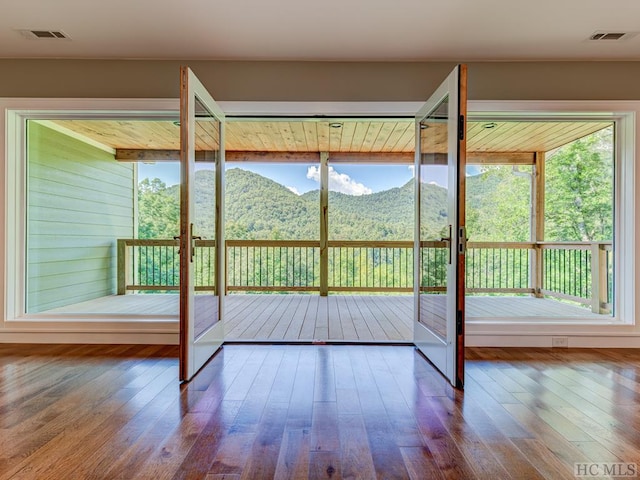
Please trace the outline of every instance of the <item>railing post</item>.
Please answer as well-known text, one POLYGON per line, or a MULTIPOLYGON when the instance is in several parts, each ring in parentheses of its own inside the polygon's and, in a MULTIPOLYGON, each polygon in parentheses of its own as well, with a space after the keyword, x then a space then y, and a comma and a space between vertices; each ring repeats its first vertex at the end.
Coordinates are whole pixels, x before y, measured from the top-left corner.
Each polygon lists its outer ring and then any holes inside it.
POLYGON ((320 296, 328 296, 328 266, 329 262, 328 251, 328 186, 329 179, 328 170, 328 152, 321 152, 320 155, 320 241, 320 296))
POLYGON ((225 254, 224 265, 224 275, 225 283, 224 281, 225 289, 224 295, 228 295, 229 283, 229 254, 228 256, 229 251, 229 247, 227 244, 226 239, 224 244, 225 246, 224 250, 225 254))
POLYGON ((544 208, 545 204, 544 200, 545 190, 545 152, 535 152, 531 188, 531 197, 532 195, 530 224, 531 234, 531 240, 535 245, 531 253, 530 258, 531 271, 530 272, 530 280, 536 298, 543 298, 544 296, 541 292, 543 285, 543 273, 544 263, 542 246, 538 242, 544 241, 544 208))
POLYGON ((601 243, 593 243, 591 246, 591 302, 592 312, 600 314, 607 313, 603 306, 607 304, 608 287, 606 265, 606 251, 601 243))
POLYGON ((126 240, 122 239, 117 239, 117 295, 126 295, 127 267, 128 263, 127 258, 127 249, 126 240))
POLYGON ((534 290, 534 296, 537 298, 543 298, 544 296, 542 292, 543 287, 544 275, 544 264, 543 249, 541 244, 535 243, 533 251, 533 259, 532 266, 533 274, 532 276, 534 283, 532 286, 534 290))

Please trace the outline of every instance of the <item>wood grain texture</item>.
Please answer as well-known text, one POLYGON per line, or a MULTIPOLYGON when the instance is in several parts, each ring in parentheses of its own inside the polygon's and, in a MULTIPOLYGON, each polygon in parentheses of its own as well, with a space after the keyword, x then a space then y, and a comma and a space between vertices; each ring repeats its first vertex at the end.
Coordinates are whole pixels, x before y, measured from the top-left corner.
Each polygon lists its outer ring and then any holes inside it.
MULTIPOLYGON (((225 147, 227 151, 262 152, 364 152, 409 153, 414 151, 415 143, 413 119, 345 120, 334 122, 312 119, 293 121, 289 119, 281 121, 271 120, 228 120, 225 147), (338 123, 342 127, 332 128, 330 123, 338 123)), ((527 152, 548 151, 611 125, 611 122, 535 121, 494 121, 495 128, 485 128, 487 121, 467 123, 468 152, 527 152)), ((56 120, 51 122, 79 135, 115 149, 128 149, 177 150, 179 146, 179 128, 171 121, 124 120, 56 120)), ((205 131, 197 140, 197 150, 217 149, 215 132, 205 131)), ((447 151, 442 141, 447 137, 439 134, 438 139, 423 152, 436 153, 447 151)), ((433 129, 439 129, 441 125, 432 124, 433 129)))
MULTIPOLYGON (((331 295, 321 298, 317 295, 280 295, 232 294, 225 298, 226 340, 265 340, 269 341, 286 340, 331 340, 360 341, 368 339, 378 341, 411 341, 413 329, 413 297, 408 295, 331 295)), ((526 319, 561 318, 567 321, 580 321, 584 319, 603 319, 602 315, 594 314, 588 309, 546 298, 466 296, 467 320, 472 321, 486 319, 526 319)), ((152 295, 114 295, 61 308, 49 310, 48 314, 69 317, 81 316, 87 314, 128 316, 145 315, 167 320, 178 319, 178 296, 174 294, 156 294, 152 295)), ((424 302, 432 302, 428 306, 434 317, 438 310, 432 300, 435 295, 422 295, 424 302)))
POLYGON ((455 391, 413 348, 393 346, 322 346, 226 345, 189 384, 178 385, 177 346, 8 345, 0 345, 0 479, 259 479, 351 478, 466 479, 572 479, 574 462, 639 462, 640 350, 467 348, 466 391, 455 391))

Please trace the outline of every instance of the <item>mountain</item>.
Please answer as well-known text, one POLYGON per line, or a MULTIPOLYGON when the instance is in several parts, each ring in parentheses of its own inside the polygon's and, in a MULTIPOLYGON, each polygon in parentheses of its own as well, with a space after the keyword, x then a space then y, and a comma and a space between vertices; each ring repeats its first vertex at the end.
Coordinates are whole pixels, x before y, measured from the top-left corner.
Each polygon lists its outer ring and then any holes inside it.
MULTIPOLYGON (((226 170, 225 194, 226 234, 227 239, 294 239, 299 240, 319 238, 319 190, 297 195, 281 184, 255 173, 238 168, 226 170)), ((414 191, 413 180, 403 186, 367 195, 355 196, 329 191, 329 224, 330 238, 336 240, 412 240, 414 233, 414 191)), ((195 175, 196 233, 206 238, 212 238, 214 230, 215 177, 211 170, 198 170, 195 175)), ((423 210, 423 220, 434 236, 439 236, 440 227, 447 224, 446 211, 447 194, 445 189, 437 185, 425 184, 423 192, 423 202, 428 207, 423 210)), ((156 224, 161 221, 152 212, 158 212, 159 197, 163 205, 171 203, 171 210, 175 211, 179 197, 179 186, 165 187, 158 180, 152 180, 153 190, 146 187, 147 193, 140 195, 141 212, 153 217, 152 223, 156 224)), ((162 225, 156 225, 154 231, 163 231, 162 225)), ((149 180, 142 180, 141 185, 148 185, 149 180)), ((149 219, 141 219, 141 223, 149 223, 149 219)))
MULTIPOLYGON (((227 238, 241 238, 264 239, 274 238, 291 239, 310 239, 319 237, 319 190, 312 191, 298 196, 284 186, 254 173, 237 168, 226 171, 226 191, 227 238)), ((414 195, 413 180, 401 187, 361 196, 353 196, 331 191, 329 195, 329 224, 330 240, 412 240, 414 232, 414 195)), ((446 190, 436 185, 424 185, 429 206, 425 218, 429 224, 442 223, 442 216, 446 217, 446 190)))
POLYGON ((319 238, 318 218, 319 206, 299 196, 282 185, 261 175, 238 168, 226 170, 226 191, 225 200, 227 239, 293 239, 297 240, 319 238))

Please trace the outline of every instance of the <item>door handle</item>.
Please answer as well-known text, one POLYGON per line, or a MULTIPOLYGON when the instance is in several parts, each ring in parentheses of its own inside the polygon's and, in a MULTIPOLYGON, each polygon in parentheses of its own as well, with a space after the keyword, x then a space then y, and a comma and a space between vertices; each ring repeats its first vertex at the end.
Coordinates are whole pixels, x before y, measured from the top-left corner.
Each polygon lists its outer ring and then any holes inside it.
POLYGON ((441 237, 440 240, 442 242, 446 242, 448 251, 448 264, 451 264, 452 260, 451 248, 452 234, 452 225, 448 225, 449 235, 446 237, 441 237))
POLYGON ((192 264, 194 262, 195 248, 195 241, 198 240, 202 240, 202 236, 197 236, 193 234, 194 228, 194 224, 192 223, 191 222, 190 227, 191 251, 190 260, 192 264))

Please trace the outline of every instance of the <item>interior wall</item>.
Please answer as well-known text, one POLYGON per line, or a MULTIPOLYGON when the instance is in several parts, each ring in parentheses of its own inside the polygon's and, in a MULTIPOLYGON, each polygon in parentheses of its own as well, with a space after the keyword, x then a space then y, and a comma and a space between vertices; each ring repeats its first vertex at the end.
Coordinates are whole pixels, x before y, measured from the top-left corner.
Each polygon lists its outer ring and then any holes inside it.
MULTIPOLYGON (((218 101, 424 101, 451 69, 455 62, 296 62, 97 60, 0 59, 0 97, 123 98, 178 98, 179 66, 185 64, 191 67, 218 101)), ((640 62, 475 62, 469 64, 469 100, 640 100, 640 62)))
POLYGON ((28 122, 27 226, 27 313, 36 313, 113 294, 116 288, 116 238, 131 238, 134 232, 134 165, 116 162, 114 155, 32 121, 28 122))
MULTIPOLYGON (((178 65, 189 64, 218 100, 224 101, 377 102, 423 101, 449 72, 454 62, 422 63, 400 62, 378 63, 296 62, 125 61, 70 60, 0 60, 0 97, 65 98, 111 98, 134 99, 139 98, 178 99, 178 65)), ((640 62, 493 62, 469 64, 469 98, 473 101, 489 100, 483 104, 483 111, 491 111, 491 100, 640 100, 640 62)), ((143 341, 151 343, 169 343, 177 341, 177 329, 158 323, 151 325, 155 330, 144 331, 136 324, 123 331, 122 323, 100 326, 100 333, 94 333, 91 325, 86 332, 78 331, 73 341, 124 342, 139 342, 141 332, 148 336, 143 341)), ((495 325, 469 333, 480 338, 471 344, 549 346, 552 335, 573 335, 571 331, 562 326, 546 328, 542 333, 538 325, 518 332, 505 332, 504 326, 495 325)), ((639 346, 640 326, 623 326, 611 334, 598 327, 582 327, 571 339, 570 346, 639 346)), ((6 321, 0 335, 0 341, 70 341, 68 332, 53 333, 49 324, 18 326, 6 321)), ((513 102, 513 111, 530 110, 530 104, 513 102)), ((612 111, 640 110, 620 102, 612 111)), ((0 210, 0 224, 4 226, 4 217, 6 209, 0 210)), ((0 137, 0 150, 5 151, 4 138, 0 137)), ((636 197, 626 200, 638 208, 636 197)), ((0 118, 0 129, 4 133, 4 118, 0 118)), ((4 184, 4 172, 0 169, 0 183, 4 184)), ((637 273, 635 285, 628 287, 635 290, 640 277, 637 273)), ((4 277, 0 281, 0 291, 4 291, 4 277)), ((640 126, 636 126, 636 136, 640 137, 640 126)), ((3 268, 7 259, 0 259, 3 268)))

